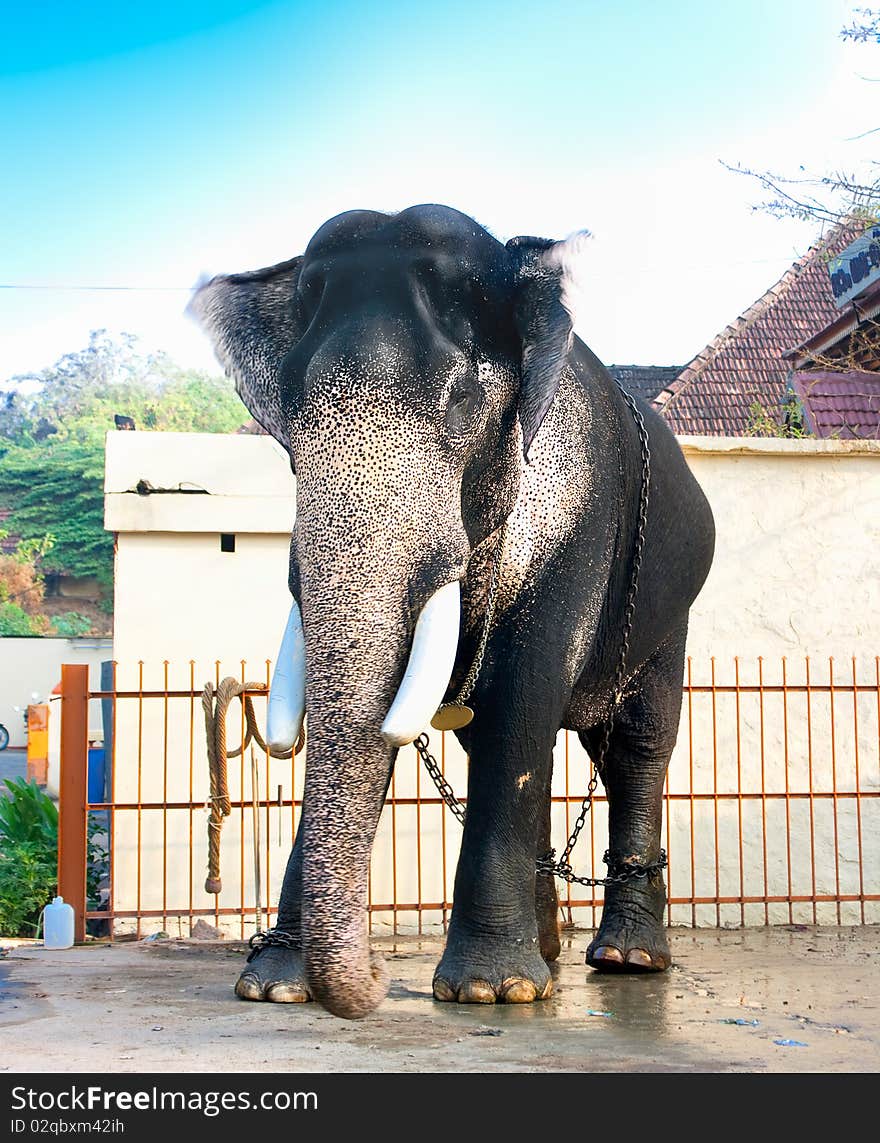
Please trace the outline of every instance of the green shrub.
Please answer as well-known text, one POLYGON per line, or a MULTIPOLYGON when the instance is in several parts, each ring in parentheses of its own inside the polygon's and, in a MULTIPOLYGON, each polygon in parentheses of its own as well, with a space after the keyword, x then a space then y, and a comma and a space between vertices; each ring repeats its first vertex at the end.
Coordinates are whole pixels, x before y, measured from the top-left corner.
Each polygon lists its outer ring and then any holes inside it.
POLYGON ((6 779, 6 789, 0 797, 0 840, 27 842, 46 840, 57 846, 58 812, 53 800, 33 780, 17 779, 6 779))
MULTIPOLYGON (((20 778, 6 780, 6 791, 0 798, 0 937, 34 937, 37 932, 41 910, 57 893, 58 812, 54 801, 34 782, 20 778)), ((88 833, 87 892, 90 906, 97 903, 99 882, 106 871, 108 854, 101 844, 102 831, 98 823, 90 816, 88 833)))
POLYGON ((0 798, 0 935, 16 937, 32 937, 36 935, 40 912, 57 892, 57 854, 58 814, 54 801, 34 782, 20 778, 7 780, 5 793, 0 798))
POLYGON ((41 910, 56 895, 57 881, 57 855, 55 849, 41 841, 31 842, 1 838, 0 843, 0 935, 11 937, 36 937, 41 910))

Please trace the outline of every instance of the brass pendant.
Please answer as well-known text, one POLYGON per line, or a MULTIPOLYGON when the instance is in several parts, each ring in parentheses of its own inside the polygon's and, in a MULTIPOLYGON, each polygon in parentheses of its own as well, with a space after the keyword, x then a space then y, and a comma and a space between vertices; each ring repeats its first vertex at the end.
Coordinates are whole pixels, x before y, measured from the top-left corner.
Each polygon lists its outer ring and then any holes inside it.
POLYGON ((431 720, 431 726, 435 729, 442 731, 461 729, 466 726, 473 720, 474 712, 471 708, 463 704, 452 704, 442 707, 437 711, 431 720))

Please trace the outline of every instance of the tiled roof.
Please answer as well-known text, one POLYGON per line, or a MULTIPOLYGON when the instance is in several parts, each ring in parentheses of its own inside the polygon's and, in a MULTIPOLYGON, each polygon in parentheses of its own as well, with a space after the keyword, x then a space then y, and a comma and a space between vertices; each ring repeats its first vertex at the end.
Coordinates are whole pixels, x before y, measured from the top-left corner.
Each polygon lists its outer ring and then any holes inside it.
POLYGON ((615 378, 631 395, 640 397, 647 401, 653 400, 665 386, 671 383, 681 372, 682 366, 649 366, 627 365, 608 365, 608 370, 615 378))
POLYGON ((819 438, 880 439, 880 373, 862 372, 850 372, 846 373, 816 370, 796 372, 792 379, 794 390, 803 405, 808 427, 819 438))
POLYGON ((749 436, 750 406, 757 401, 765 412, 776 419, 783 399, 790 366, 781 354, 801 344, 840 315, 833 300, 826 258, 843 250, 864 228, 864 223, 838 224, 787 271, 783 277, 700 352, 652 402, 677 434, 749 436))

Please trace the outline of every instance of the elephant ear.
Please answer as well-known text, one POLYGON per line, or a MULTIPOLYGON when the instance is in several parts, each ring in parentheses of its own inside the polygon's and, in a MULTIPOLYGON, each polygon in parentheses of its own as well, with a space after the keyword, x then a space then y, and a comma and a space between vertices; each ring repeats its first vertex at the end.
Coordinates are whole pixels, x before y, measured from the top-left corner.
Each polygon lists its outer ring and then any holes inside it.
POLYGON ((219 362, 235 383, 236 390, 254 419, 289 452, 287 425, 281 406, 280 370, 284 357, 300 338, 306 326, 296 286, 304 257, 299 256, 280 264, 251 272, 213 277, 197 285, 187 309, 187 314, 195 319, 209 339, 219 362))
POLYGON ((524 457, 528 463, 531 445, 553 401, 559 386, 561 374, 573 342, 574 305, 578 287, 578 268, 589 232, 581 231, 562 241, 523 236, 512 238, 506 244, 514 259, 515 319, 522 346, 519 416, 522 430, 524 457))

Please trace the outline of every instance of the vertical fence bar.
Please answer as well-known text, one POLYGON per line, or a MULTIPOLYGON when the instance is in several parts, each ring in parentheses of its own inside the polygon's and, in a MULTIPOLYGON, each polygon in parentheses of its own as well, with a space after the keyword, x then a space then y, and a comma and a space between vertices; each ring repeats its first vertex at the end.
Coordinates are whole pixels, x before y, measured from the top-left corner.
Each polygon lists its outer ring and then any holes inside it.
POLYGON ((87 814, 88 724, 88 664, 61 664, 62 708, 60 758, 59 820, 58 831, 58 892, 74 909, 74 940, 78 943, 84 942, 87 887, 87 814))
POLYGON ((164 688, 163 707, 163 798, 162 821, 163 849, 162 876, 162 906, 163 912, 162 929, 167 931, 167 876, 168 854, 167 836, 168 832, 168 812, 167 808, 168 798, 168 706, 169 664, 168 660, 163 660, 163 684, 164 688))
POLYGON ((855 783, 855 800, 857 824, 857 836, 860 902, 860 923, 865 924, 865 896, 861 804, 861 795, 859 745, 858 699, 858 688, 856 662, 855 655, 852 659, 853 715, 855 783))
POLYGON ((241 659, 240 664, 241 675, 240 680, 242 691, 240 705, 240 736, 241 750, 239 760, 240 764, 239 793, 241 806, 239 819, 240 837, 239 847, 240 855, 240 868, 239 917, 240 937, 244 940, 245 930, 245 825, 246 818, 245 805, 245 749, 244 745, 246 729, 245 702, 244 690, 246 683, 246 662, 241 659))
MULTIPOLYGON (((566 840, 570 835, 571 830, 570 819, 570 753, 569 730, 564 730, 564 800, 565 822, 565 834, 566 840)), ((567 913, 567 921, 569 925, 573 924, 571 882, 565 881, 565 886, 567 913)))
POLYGON ((791 837, 791 813, 789 771, 788 703, 787 674, 787 664, 786 657, 782 655, 783 742, 784 748, 784 776, 786 827, 786 848, 789 924, 793 923, 792 882, 791 837))
MULTIPOLYGON (((591 865, 589 876, 595 877, 598 863, 596 856, 596 844, 595 815, 591 808, 589 816, 591 865)), ((591 898, 591 928, 597 928, 597 920, 596 916, 597 908, 597 887, 590 888, 591 898)), ((591 782, 595 772, 592 757, 588 757, 588 765, 587 782, 591 782)))
MULTIPOLYGON (((269 660, 265 660, 266 674, 266 705, 264 713, 264 724, 266 728, 264 737, 267 741, 264 757, 266 776, 265 790, 266 810, 265 816, 266 830, 266 841, 265 852, 266 860, 265 895, 266 901, 265 908, 267 929, 272 928, 272 902, 270 858, 271 846, 271 810, 270 797, 271 757, 268 746, 268 697, 271 681, 269 669, 269 660)), ((279 795, 278 816, 279 835, 281 827, 281 798, 279 795)), ((293 764, 293 754, 291 754, 291 768, 293 764)))
MULTIPOLYGON (((417 887, 418 901, 420 905, 423 899, 422 887, 423 883, 422 870, 421 827, 421 766, 417 755, 414 760, 415 768, 416 790, 416 841, 417 863, 417 887)), ((420 906, 418 916, 418 932, 420 936, 423 931, 423 912, 420 906)))
POLYGON ((721 921, 720 903, 719 899, 721 895, 720 874, 718 789, 717 713, 717 704, 715 659, 713 655, 710 660, 711 668, 712 734, 713 766, 713 794, 714 828, 715 884, 716 910, 716 926, 720 927, 721 921))
MULTIPOLYGON (((447 816, 447 808, 441 800, 440 804, 441 822, 442 883, 442 927, 445 934, 447 927, 448 915, 447 904, 447 832, 446 828, 447 816)), ((445 779, 446 774, 445 755, 445 732, 441 732, 441 773, 445 779)))
MULTIPOLYGON (((667 898, 671 902, 673 896, 672 877, 671 815, 673 802, 670 796, 670 780, 668 766, 664 779, 664 784, 666 839, 667 866, 666 868, 667 898)), ((667 926, 673 925, 672 907, 670 903, 667 907, 667 926)))
POLYGON ((739 666, 739 656, 734 656, 735 676, 736 749, 737 789, 738 834, 739 886, 741 921, 741 925, 745 927, 744 876, 743 833, 743 804, 742 771, 741 724, 741 700, 739 666))
POLYGON ((110 915, 108 922, 108 936, 112 942, 114 935, 115 885, 115 812, 117 781, 116 759, 117 755, 117 699, 116 695, 117 685, 117 662, 113 659, 111 673, 111 684, 113 695, 111 702, 111 743, 110 760, 105 759, 110 765, 110 798, 111 806, 109 811, 108 832, 108 893, 108 903, 110 915))
POLYGON ((191 693, 189 701, 189 763, 188 788, 189 808, 188 815, 189 845, 188 894, 190 913, 189 917, 190 931, 191 936, 194 901, 194 877, 193 868, 194 846, 194 732, 195 706, 195 660, 189 660, 189 667, 190 689, 191 693))
POLYGON ((833 657, 829 657, 829 692, 831 757, 832 771, 832 796, 835 878, 835 886, 837 925, 841 924, 839 849, 838 826, 838 800, 836 754, 835 715, 835 692, 833 670, 833 657))
POLYGON ((141 659, 138 663, 138 733, 137 756, 137 906, 136 936, 139 940, 141 936, 142 898, 142 795, 143 719, 143 674, 144 664, 141 659))
POLYGON ((808 774, 809 804, 811 880, 812 910, 813 924, 817 923, 817 897, 815 850, 815 807, 813 773, 812 728, 811 676, 810 667, 810 656, 805 656, 805 667, 807 718, 808 774))
POLYGON ((765 732, 764 707, 763 657, 758 655, 759 701, 760 756, 761 770, 761 796, 762 830, 763 880, 765 925, 769 925, 769 889, 768 866, 766 799, 765 732))
POLYGON ((696 856, 695 823, 694 776, 693 723, 693 695, 692 672, 692 658, 688 656, 687 661, 688 721, 689 781, 689 798, 690 852, 691 908, 691 919, 692 927, 696 927, 696 856))
POLYGON ((395 937, 398 931, 398 911, 396 907, 398 898, 397 889, 397 816, 395 772, 392 771, 390 787, 391 805, 391 835, 392 883, 392 902, 395 906, 392 911, 392 932, 395 937))
MULTIPOLYGON (((214 893, 214 927, 220 928, 219 893, 214 893)), ((215 679, 214 681, 215 695, 219 689, 220 677, 221 673, 220 670, 221 665, 219 660, 215 660, 215 679)))

